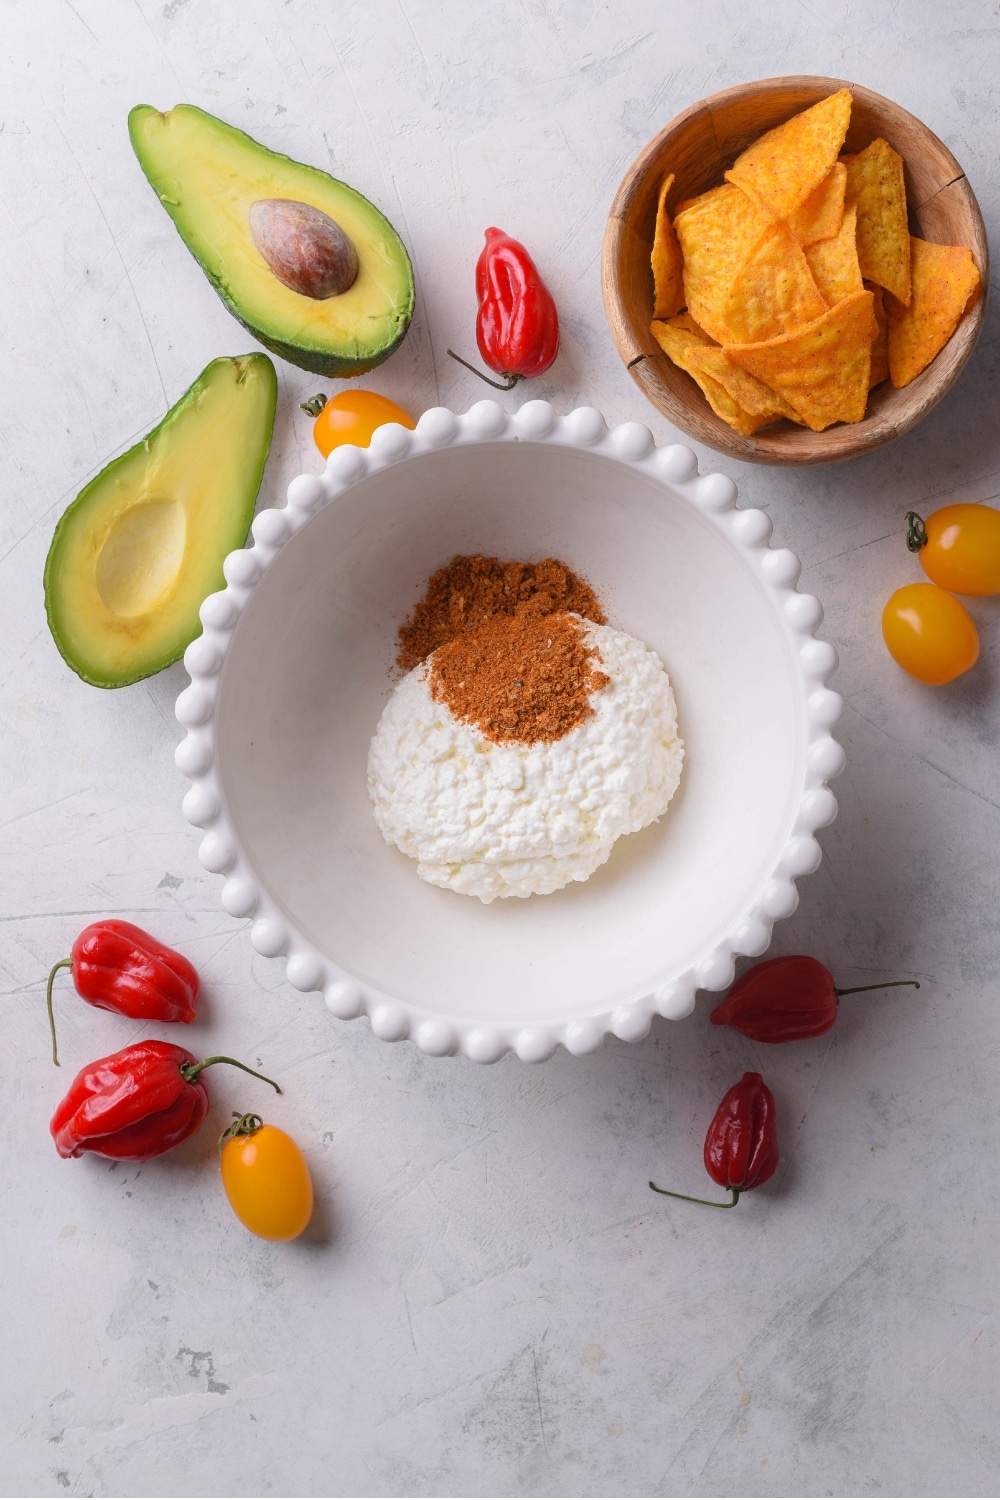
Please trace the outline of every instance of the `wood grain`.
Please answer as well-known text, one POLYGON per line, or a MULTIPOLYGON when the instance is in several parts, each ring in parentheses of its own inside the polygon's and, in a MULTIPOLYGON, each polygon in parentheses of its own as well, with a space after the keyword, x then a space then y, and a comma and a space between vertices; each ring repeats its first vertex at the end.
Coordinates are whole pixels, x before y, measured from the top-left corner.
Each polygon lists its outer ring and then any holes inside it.
POLYGON ((971 353, 983 325, 989 285, 989 258, 985 228, 976 198, 957 160, 929 128, 902 107, 863 87, 837 78, 795 76, 757 81, 717 93, 685 110, 660 131, 636 158, 619 187, 607 222, 602 255, 602 285, 606 314, 618 352, 643 393, 664 416, 696 440, 744 461, 769 464, 816 464, 845 460, 884 445, 912 428, 950 389, 971 353), (814 433, 783 421, 750 437, 741 436, 714 414, 694 381, 663 354, 649 332, 652 304, 650 260, 658 189, 667 172, 675 172, 673 204, 720 183, 735 158, 761 134, 845 86, 851 89, 854 104, 845 148, 856 152, 880 135, 902 155, 912 233, 929 241, 970 247, 981 277, 980 296, 965 313, 948 344, 916 379, 899 392, 886 382, 871 393, 864 420, 814 433))

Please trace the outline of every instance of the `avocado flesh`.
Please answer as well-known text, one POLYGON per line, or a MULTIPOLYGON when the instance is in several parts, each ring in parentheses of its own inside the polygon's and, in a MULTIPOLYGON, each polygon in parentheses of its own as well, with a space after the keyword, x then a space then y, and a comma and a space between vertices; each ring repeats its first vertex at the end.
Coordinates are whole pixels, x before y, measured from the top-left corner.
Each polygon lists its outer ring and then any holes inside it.
POLYGON ((382 362, 399 345, 407 330, 414 306, 413 273, 407 252, 388 220, 361 194, 326 173, 269 150, 241 132, 192 105, 178 105, 166 114, 141 104, 129 114, 129 134, 139 163, 188 247, 231 312, 266 347, 291 363, 319 374, 344 377, 356 376, 382 362), (318 301, 291 290, 279 281, 253 243, 248 216, 255 201, 286 198, 316 207, 335 221, 354 245, 361 266, 354 284, 340 295, 318 301))
POLYGON ((270 445, 277 393, 275 370, 268 356, 259 354, 214 360, 149 435, 92 479, 59 519, 45 566, 45 593, 48 622, 59 652, 79 676, 96 687, 120 687, 147 677, 176 661, 201 630, 199 608, 206 595, 226 587, 221 565, 228 553, 244 544, 270 445))

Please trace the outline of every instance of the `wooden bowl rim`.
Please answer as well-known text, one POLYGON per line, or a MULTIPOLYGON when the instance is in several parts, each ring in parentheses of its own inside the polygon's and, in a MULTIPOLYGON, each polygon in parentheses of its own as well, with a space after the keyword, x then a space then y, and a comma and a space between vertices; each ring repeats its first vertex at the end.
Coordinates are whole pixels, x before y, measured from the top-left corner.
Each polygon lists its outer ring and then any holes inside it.
POLYGON ((978 202, 960 162, 929 126, 902 106, 860 84, 820 75, 786 75, 735 85, 705 97, 678 113, 649 141, 630 165, 618 188, 608 216, 602 248, 601 277, 606 316, 619 356, 647 400, 678 428, 705 445, 743 461, 776 465, 800 465, 843 461, 872 451, 909 431, 938 403, 953 385, 972 352, 984 323, 989 291, 989 258, 986 232, 978 202), (746 438, 716 416, 691 378, 689 402, 681 399, 659 378, 658 367, 670 362, 654 345, 647 328, 637 330, 624 305, 616 275, 625 232, 635 233, 627 217, 633 200, 670 139, 697 115, 760 96, 779 96, 814 91, 819 99, 844 87, 875 114, 888 111, 908 122, 927 145, 933 143, 954 170, 954 176, 917 204, 908 199, 908 208, 917 213, 946 188, 955 188, 972 223, 972 251, 981 279, 978 298, 934 360, 908 386, 898 390, 886 384, 874 389, 875 406, 859 423, 838 424, 818 434, 784 423, 746 438))

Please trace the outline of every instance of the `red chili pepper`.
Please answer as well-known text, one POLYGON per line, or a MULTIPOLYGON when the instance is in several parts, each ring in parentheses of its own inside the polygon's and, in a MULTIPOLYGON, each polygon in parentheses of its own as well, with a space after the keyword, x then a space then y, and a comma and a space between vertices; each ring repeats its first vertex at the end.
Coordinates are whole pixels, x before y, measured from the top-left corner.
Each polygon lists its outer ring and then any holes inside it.
POLYGON ((838 1018, 838 996, 878 989, 911 985, 919 989, 918 981, 895 981, 837 990, 831 972, 814 958, 797 955, 766 960, 751 967, 731 988, 725 1000, 711 1012, 711 1021, 717 1025, 727 1025, 753 1040, 763 1042, 784 1042, 818 1037, 830 1030, 838 1018))
POLYGON ((559 325, 555 303, 525 247, 496 227, 486 229, 486 242, 476 266, 476 288, 479 305, 477 320, 477 344, 487 367, 504 376, 505 384, 493 381, 448 349, 450 355, 496 388, 509 391, 521 379, 537 376, 549 369, 559 352, 559 325))
POLYGON ((758 1187, 772 1176, 780 1160, 775 1123, 775 1105, 773 1096, 758 1073, 747 1071, 739 1083, 727 1092, 709 1126, 704 1145, 704 1160, 706 1169, 715 1182, 733 1193, 730 1203, 720 1203, 664 1190, 649 1182, 654 1191, 685 1200, 725 1208, 735 1207, 742 1192, 758 1187))
POLYGON ((200 983, 196 970, 185 957, 160 943, 136 925, 118 920, 108 920, 88 925, 72 945, 72 957, 54 965, 48 977, 47 998, 54 1062, 58 1065, 52 998, 53 981, 58 970, 69 966, 77 993, 92 1005, 137 1019, 189 1022, 195 1019, 200 983))
POLYGON ((135 1044, 90 1064, 79 1073, 52 1118, 50 1129, 60 1157, 77 1157, 88 1151, 112 1159, 143 1163, 172 1149, 198 1131, 209 1109, 209 1097, 201 1072, 215 1063, 226 1062, 266 1081, 280 1094, 278 1084, 231 1058, 216 1056, 199 1061, 184 1048, 156 1039, 135 1044))

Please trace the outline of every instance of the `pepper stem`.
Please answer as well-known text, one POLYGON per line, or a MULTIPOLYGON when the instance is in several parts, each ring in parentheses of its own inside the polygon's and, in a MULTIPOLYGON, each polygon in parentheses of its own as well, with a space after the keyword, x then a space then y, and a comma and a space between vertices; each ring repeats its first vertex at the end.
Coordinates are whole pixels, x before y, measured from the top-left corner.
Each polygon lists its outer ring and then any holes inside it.
POLYGON ((686 1201, 726 1209, 736 1206, 740 1196, 740 1190, 734 1187, 729 1189, 732 1195, 731 1201, 727 1203, 720 1202, 682 1194, 659 1188, 651 1180, 648 1185, 655 1192, 686 1201))
POLYGON ((909 550, 915 553, 927 545, 928 541, 925 525, 921 517, 916 512, 910 511, 907 514, 908 529, 906 543, 909 550))
POLYGON ((300 409, 313 418, 317 418, 321 413, 327 403, 328 398, 325 393, 321 392, 304 402, 300 403, 300 409))
POLYGON ((224 1063, 235 1066, 251 1075, 269 1083, 279 1095, 282 1091, 276 1082, 235 1059, 227 1056, 217 1055, 208 1058, 196 1063, 185 1063, 180 1065, 180 1071, 186 1082, 193 1082, 204 1069, 218 1063, 224 1063))
POLYGON ((242 1113, 233 1110, 233 1122, 219 1137, 218 1145, 220 1152, 227 1141, 242 1135, 248 1136, 252 1134, 263 1126, 263 1119, 255 1113, 242 1113))
POLYGON ((47 1008, 52 1044, 52 1059, 55 1066, 60 1066, 57 1054, 57 1045, 53 1006, 53 984, 56 973, 62 968, 72 968, 72 958, 60 961, 54 965, 48 977, 47 988, 47 1008))
POLYGON ((874 984, 835 990, 836 997, 840 997, 846 995, 892 987, 900 987, 911 986, 919 990, 920 986, 917 980, 904 981, 890 981, 874 984))
POLYGON ((503 391, 511 391, 517 383, 526 377, 513 373, 504 374, 504 383, 492 380, 470 363, 449 348, 445 351, 451 357, 485 382, 496 389, 503 391))

